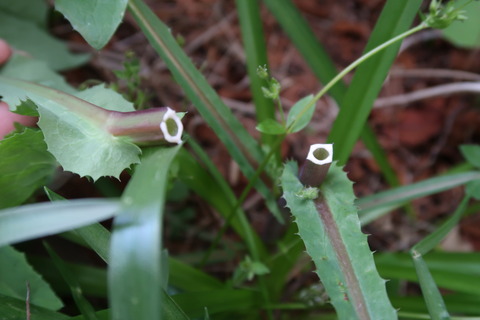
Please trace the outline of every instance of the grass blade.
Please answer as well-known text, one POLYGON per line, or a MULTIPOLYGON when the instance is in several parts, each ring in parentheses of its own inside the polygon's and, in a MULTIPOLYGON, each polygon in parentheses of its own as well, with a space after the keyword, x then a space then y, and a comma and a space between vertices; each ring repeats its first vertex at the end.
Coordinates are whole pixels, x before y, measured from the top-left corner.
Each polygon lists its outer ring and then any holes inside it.
MULTIPOLYGON (((140 0, 130 0, 129 8, 135 19, 153 47, 166 63, 174 77, 197 108, 200 113, 226 147, 232 157, 238 164, 241 170, 248 179, 252 178, 255 174, 253 167, 263 159, 264 155, 259 146, 253 138, 233 115, 210 85, 196 68, 180 47, 172 35, 169 28, 140 0)), ((279 221, 283 220, 272 194, 262 181, 257 181, 255 185, 257 189, 265 198, 269 209, 279 221)))
MULTIPOLYGON (((327 83, 336 76, 337 70, 333 62, 312 31, 305 20, 297 9, 290 0, 263 0, 269 9, 274 15, 310 67, 312 71, 322 83, 327 83)), ((361 133, 361 137, 367 148, 369 149, 389 184, 394 187, 400 184, 394 171, 388 161, 385 153, 378 142, 372 129, 366 123, 361 133)), ((342 106, 342 100, 346 93, 347 89, 343 82, 339 82, 330 89, 330 94, 337 102, 340 107, 342 106)))
POLYGON ((407 203, 408 201, 425 196, 444 191, 480 178, 480 171, 469 171, 469 172, 445 175, 432 178, 409 185, 396 188, 375 194, 371 196, 365 197, 358 200, 356 202, 360 209, 359 214, 362 224, 364 225, 376 219, 382 215, 407 203))
POLYGON ((90 303, 86 299, 82 294, 82 290, 74 274, 70 270, 67 266, 62 260, 48 244, 44 241, 44 245, 47 251, 50 256, 53 263, 57 268, 60 272, 61 275, 70 288, 71 293, 76 305, 86 320, 98 320, 96 316, 95 311, 90 303))
MULTIPOLYGON (((268 61, 263 29, 260 14, 259 0, 237 0, 236 4, 240 25, 243 43, 245 52, 248 76, 250 81, 250 90, 252 94, 256 110, 257 124, 268 119, 275 119, 275 107, 273 101, 265 97, 262 91, 261 87, 267 87, 267 81, 259 78, 257 75, 257 68, 260 66, 268 66, 268 61)), ((262 141, 272 146, 274 139, 273 135, 262 134, 262 141)))
MULTIPOLYGON (((378 95, 390 68, 396 56, 402 42, 397 42, 360 65, 355 73, 345 97, 341 102, 342 107, 334 123, 328 140, 336 143, 336 159, 341 163, 345 163, 347 160, 355 143, 359 138, 362 128, 364 127, 374 101, 378 95)), ((366 52, 385 42, 407 30, 410 26, 419 9, 422 2, 421 0, 400 1, 394 0, 389 0, 383 9, 365 49, 366 52)))
POLYGON ((169 167, 181 146, 159 149, 143 159, 142 164, 138 166, 122 197, 122 207, 121 211, 115 220, 111 243, 109 271, 109 291, 112 319, 157 319, 162 313, 168 320, 170 312, 182 314, 181 310, 168 308, 169 300, 162 288, 161 253, 163 212, 169 167))
POLYGON ((110 218, 115 215, 118 210, 120 205, 118 200, 97 199, 82 199, 65 202, 45 203, 31 204, 13 208, 5 209, 0 211, 0 246, 11 244, 57 233, 69 230, 87 225, 110 218))

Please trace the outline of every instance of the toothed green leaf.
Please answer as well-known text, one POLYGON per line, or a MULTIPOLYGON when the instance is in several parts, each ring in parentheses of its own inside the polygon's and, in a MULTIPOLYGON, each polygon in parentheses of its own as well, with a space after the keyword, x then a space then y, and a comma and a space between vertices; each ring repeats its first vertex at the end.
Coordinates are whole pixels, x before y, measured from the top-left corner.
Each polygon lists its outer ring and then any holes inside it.
MULTIPOLYGON (((108 109, 119 108, 115 101, 121 98, 110 90, 97 87, 78 94, 83 98, 90 101, 91 103, 59 91, 54 90, 31 83, 0 76, 0 91, 4 97, 6 102, 12 105, 17 105, 20 101, 30 99, 37 105, 40 117, 38 124, 44 135, 50 153, 52 153, 65 170, 71 171, 82 176, 89 176, 96 180, 102 176, 109 176, 118 177, 123 170, 138 162, 141 151, 139 147, 123 138, 113 136, 102 127, 106 120, 102 114, 102 108, 92 104, 111 102, 106 105, 108 109)), ((126 101, 120 108, 124 110, 131 109, 126 101)))
POLYGON ((295 162, 289 162, 285 167, 281 180, 285 198, 298 226, 299 234, 303 241, 308 253, 312 258, 316 266, 316 271, 327 291, 340 319, 356 319, 360 318, 379 319, 397 319, 396 312, 391 305, 386 292, 385 281, 379 277, 367 240, 367 236, 361 232, 360 223, 354 203, 354 196, 351 182, 339 166, 332 164, 326 179, 320 187, 320 196, 315 200, 299 197, 298 193, 302 191, 304 187, 297 177, 298 168, 295 162))

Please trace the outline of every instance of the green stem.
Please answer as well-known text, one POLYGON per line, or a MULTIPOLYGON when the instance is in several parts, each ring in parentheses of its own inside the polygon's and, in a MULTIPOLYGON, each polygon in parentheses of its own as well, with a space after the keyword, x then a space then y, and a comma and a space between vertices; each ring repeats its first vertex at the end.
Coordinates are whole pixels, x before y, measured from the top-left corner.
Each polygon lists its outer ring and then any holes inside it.
POLYGON ((296 118, 290 125, 287 129, 287 133, 291 133, 297 121, 302 118, 303 114, 313 107, 318 100, 329 90, 347 74, 350 72, 363 62, 389 46, 405 38, 410 35, 429 27, 424 23, 422 23, 417 26, 401 34, 378 46, 363 55, 348 66, 341 72, 326 84, 314 97, 303 109, 296 118))

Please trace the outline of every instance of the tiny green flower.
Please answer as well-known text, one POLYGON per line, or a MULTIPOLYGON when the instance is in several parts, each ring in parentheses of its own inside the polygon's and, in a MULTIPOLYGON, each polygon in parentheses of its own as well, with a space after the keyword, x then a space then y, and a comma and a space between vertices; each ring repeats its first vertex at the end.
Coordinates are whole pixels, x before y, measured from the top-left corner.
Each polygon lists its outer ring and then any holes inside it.
POLYGON ((305 188, 304 188, 295 194, 298 197, 302 199, 309 200, 313 200, 317 198, 318 198, 319 189, 314 187, 307 187, 305 188))

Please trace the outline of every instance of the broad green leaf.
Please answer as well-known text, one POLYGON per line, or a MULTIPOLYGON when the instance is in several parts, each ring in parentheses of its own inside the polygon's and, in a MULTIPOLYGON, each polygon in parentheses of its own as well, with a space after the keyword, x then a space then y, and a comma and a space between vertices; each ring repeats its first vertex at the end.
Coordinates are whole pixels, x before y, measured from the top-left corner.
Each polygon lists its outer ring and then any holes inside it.
POLYGON ((23 132, 14 134, 0 141, 0 209, 22 204, 25 201, 39 188, 45 185, 53 176, 58 165, 54 157, 47 151, 47 147, 43 139, 42 131, 26 128, 23 132))
MULTIPOLYGON (((102 108, 70 95, 28 82, 0 76, 0 91, 9 105, 16 105, 22 100, 30 99, 38 106, 40 117, 38 124, 44 135, 50 153, 52 153, 65 170, 71 171, 82 176, 89 176, 96 180, 102 176, 109 176, 118 177, 123 170, 133 164, 139 162, 140 148, 125 138, 112 136, 104 127, 106 120, 106 113, 102 108)), ((95 103, 99 97, 90 97, 95 103)), ((99 90, 94 88, 94 92, 99 90)))
POLYGON ((313 98, 313 95, 309 95, 296 102, 289 112, 287 119, 287 127, 289 127, 295 120, 296 122, 295 126, 291 129, 292 134, 301 130, 308 125, 314 113, 315 108, 311 108, 306 112, 302 114, 300 118, 298 118, 299 114, 307 104, 309 104, 313 98))
POLYGON ((4 12, 11 16, 14 16, 19 19, 28 21, 36 24, 44 29, 48 28, 47 27, 47 23, 48 7, 46 2, 42 1, 18 0, 5 0, 0 2, 0 11, 4 12))
POLYGON ((119 208, 119 204, 118 200, 97 199, 82 199, 66 202, 42 203, 25 205, 18 207, 0 210, 0 246, 16 243, 58 233, 90 224, 110 218, 115 215, 119 208))
MULTIPOLYGON (((169 168, 180 147, 158 149, 143 159, 141 164, 136 169, 122 197, 122 208, 114 223, 114 230, 112 234, 109 267, 109 296, 112 315, 112 319, 129 319, 146 320, 157 318, 163 310, 181 315, 182 311, 178 309, 167 309, 162 303, 169 303, 170 299, 162 289, 163 282, 161 264, 163 213, 169 168)), ((179 316, 178 320, 185 317, 179 316)))
POLYGON ((340 319, 396 319, 397 315, 388 298, 385 286, 385 280, 381 279, 376 269, 371 252, 368 246, 366 235, 362 233, 355 205, 352 185, 341 168, 334 164, 330 168, 327 177, 320 187, 321 195, 315 200, 310 200, 299 198, 296 194, 304 188, 303 184, 298 180, 296 163, 291 162, 286 165, 281 179, 285 198, 298 226, 298 233, 305 245, 307 252, 315 263, 316 271, 322 282, 340 319))
POLYGON ((55 0, 55 6, 56 10, 60 11, 70 22, 73 28, 80 33, 91 46, 98 50, 105 46, 112 36, 123 19, 128 0, 107 1, 97 0, 85 0, 81 1, 69 0, 55 0))
POLYGON ((9 246, 0 247, 0 294, 22 300, 25 299, 27 290, 27 282, 29 283, 30 291, 30 303, 37 306, 52 310, 59 310, 63 305, 62 301, 58 298, 48 283, 44 281, 40 275, 33 269, 27 261, 24 254, 9 246))
POLYGON ((75 275, 74 275, 72 271, 46 242, 43 243, 47 251, 50 256, 53 263, 59 271, 61 275, 70 288, 71 293, 75 303, 77 307, 84 316, 86 320, 98 320, 95 314, 93 307, 83 295, 82 290, 75 275))
MULTIPOLYGON (((0 294, 0 320, 14 320, 27 319, 26 311, 25 306, 25 298, 19 299, 14 298, 6 296, 0 294)), ((55 312, 54 311, 33 305, 30 305, 31 319, 38 320, 67 320, 72 318, 65 315, 55 312)))
POLYGON ((266 119, 256 126, 256 129, 261 132, 267 134, 272 135, 276 135, 285 134, 286 132, 286 128, 280 123, 272 119, 266 119))
POLYGON ((475 145, 471 144, 473 145, 462 145, 460 146, 460 150, 464 158, 473 166, 480 169, 480 145, 475 145))
MULTIPOLYGON (((64 78, 52 70, 45 62, 18 54, 14 54, 4 66, 0 69, 0 73, 2 76, 14 78, 37 83, 55 89, 72 94, 77 91, 65 82, 64 78)), ((9 105, 11 110, 15 111, 18 101, 14 102, 6 100, 9 105)), ((8 99, 7 93, 2 90, 0 94, 8 99)))
POLYGON ((465 10, 465 16, 468 18, 464 21, 455 21, 448 27, 442 30, 445 37, 451 42, 459 47, 472 48, 480 46, 480 24, 478 23, 480 19, 480 4, 478 1, 458 0, 454 2, 457 8, 463 8, 460 10, 465 10))
MULTIPOLYGON (((140 0, 130 0, 129 5, 130 11, 152 46, 163 59, 176 80, 202 116, 226 147, 232 157, 237 163, 240 169, 248 179, 252 179, 255 175, 254 167, 260 163, 265 156, 258 144, 232 113, 230 109, 224 104, 218 95, 208 83, 203 75, 198 71, 172 35, 170 29, 140 0)), ((256 188, 266 200, 266 205, 272 213, 279 221, 283 223, 283 218, 279 211, 275 198, 272 192, 262 181, 257 179, 254 184, 256 188)))
POLYGON ((469 182, 466 186, 466 194, 470 195, 469 196, 478 200, 480 200, 480 179, 478 180, 469 182))
POLYGON ((98 85, 79 92, 74 96, 84 100, 108 110, 118 111, 123 112, 130 112, 135 111, 133 104, 125 99, 122 95, 111 89, 105 87, 105 84, 100 84, 98 85))
MULTIPOLYGON (((29 21, 27 16, 15 16, 1 9, 0 12, 0 37, 8 42, 14 49, 27 52, 30 55, 39 60, 46 62, 49 67, 55 70, 62 70, 78 66, 87 62, 90 55, 75 55, 70 53, 66 45, 61 41, 54 38, 33 21, 29 21)), ((6 2, 2 0, 2 5, 6 2)), ((11 1, 5 1, 8 3, 11 1)))

